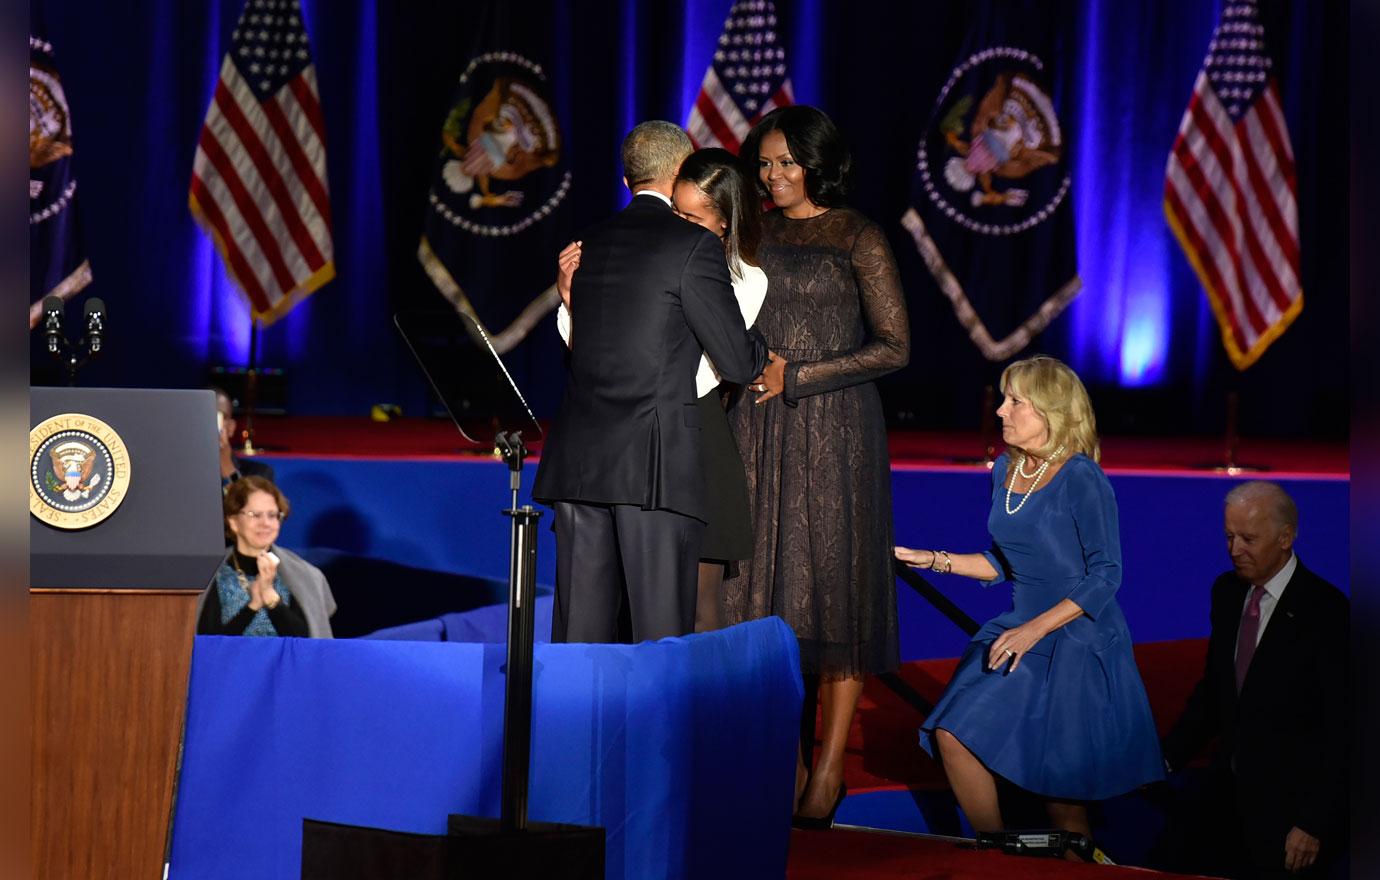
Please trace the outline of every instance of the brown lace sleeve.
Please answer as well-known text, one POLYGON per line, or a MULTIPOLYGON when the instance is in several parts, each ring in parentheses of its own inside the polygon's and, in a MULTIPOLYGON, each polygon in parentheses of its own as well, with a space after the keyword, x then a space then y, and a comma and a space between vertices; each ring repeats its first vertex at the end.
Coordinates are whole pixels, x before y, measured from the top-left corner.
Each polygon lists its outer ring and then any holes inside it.
POLYGON ((908 364, 910 343, 908 317, 904 294, 895 260, 885 237, 879 227, 869 221, 859 232, 851 250, 851 263, 858 286, 862 312, 868 337, 861 347, 846 354, 818 361, 787 363, 783 398, 786 405, 794 406, 800 398, 870 381, 901 368, 908 364))

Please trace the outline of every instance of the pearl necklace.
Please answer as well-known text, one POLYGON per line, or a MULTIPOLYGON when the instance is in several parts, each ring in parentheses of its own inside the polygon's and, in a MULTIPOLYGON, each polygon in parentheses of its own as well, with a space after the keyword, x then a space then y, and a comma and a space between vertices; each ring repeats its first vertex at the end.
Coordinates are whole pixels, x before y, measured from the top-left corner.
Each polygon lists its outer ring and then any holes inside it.
POLYGON ((1025 474, 1023 467, 1027 459, 1023 453, 1016 469, 1012 472, 1008 482, 1005 501, 1005 512, 1009 515, 1013 515, 1021 509, 1031 496, 1053 461, 1063 453, 1065 446, 1061 445, 1056 451, 1039 466, 1033 474, 1025 474), (1016 476, 1018 472, 1024 479, 1034 479, 1015 508, 1011 508, 1011 497, 1016 476))
POLYGON ((1035 472, 1029 473, 1025 473, 1023 466, 1026 460, 1024 456, 1018 464, 1017 473, 1023 479, 1033 479, 1039 472, 1038 467, 1035 472))

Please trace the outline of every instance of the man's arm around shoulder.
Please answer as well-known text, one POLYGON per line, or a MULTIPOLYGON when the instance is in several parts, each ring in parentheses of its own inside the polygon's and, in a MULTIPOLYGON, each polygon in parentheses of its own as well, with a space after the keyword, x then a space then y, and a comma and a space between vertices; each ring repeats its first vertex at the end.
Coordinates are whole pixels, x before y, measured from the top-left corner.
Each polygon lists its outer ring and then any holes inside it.
POLYGON ((682 306, 687 322, 722 377, 729 382, 745 383, 760 375, 767 362, 767 347, 759 331, 745 329, 741 311, 734 296, 721 242, 711 233, 704 229, 694 244, 682 274, 682 306))

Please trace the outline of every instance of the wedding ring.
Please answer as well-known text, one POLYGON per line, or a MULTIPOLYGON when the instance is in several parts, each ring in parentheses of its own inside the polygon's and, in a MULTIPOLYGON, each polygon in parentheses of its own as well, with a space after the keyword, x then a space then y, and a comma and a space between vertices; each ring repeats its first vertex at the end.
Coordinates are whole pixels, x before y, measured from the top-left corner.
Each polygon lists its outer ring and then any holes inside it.
POLYGON ((1010 655, 1014 655, 1014 652, 1010 649, 1004 649, 1004 654, 1010 655))

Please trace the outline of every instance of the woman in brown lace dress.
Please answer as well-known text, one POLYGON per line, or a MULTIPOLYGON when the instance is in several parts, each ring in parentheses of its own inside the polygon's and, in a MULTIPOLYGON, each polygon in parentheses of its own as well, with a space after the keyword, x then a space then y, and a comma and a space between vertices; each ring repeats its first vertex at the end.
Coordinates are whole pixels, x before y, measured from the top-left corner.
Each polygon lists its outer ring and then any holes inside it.
MULTIPOLYGON (((892 253, 879 226, 841 203, 850 161, 841 137, 827 116, 815 108, 797 105, 772 111, 750 132, 739 158, 755 167, 763 190, 777 206, 765 216, 759 260, 770 282, 756 325, 785 364, 783 391, 743 395, 729 415, 746 471, 754 530, 754 554, 724 586, 725 619, 728 624, 775 614, 791 624, 799 640, 802 670, 808 681, 817 679, 823 716, 822 747, 812 773, 800 761, 797 784, 797 824, 828 826, 843 795, 843 751, 865 676, 899 667, 889 467, 883 411, 873 380, 908 363, 909 330, 904 297, 892 253)), ((748 392, 763 392, 767 386, 754 384, 748 392)))

